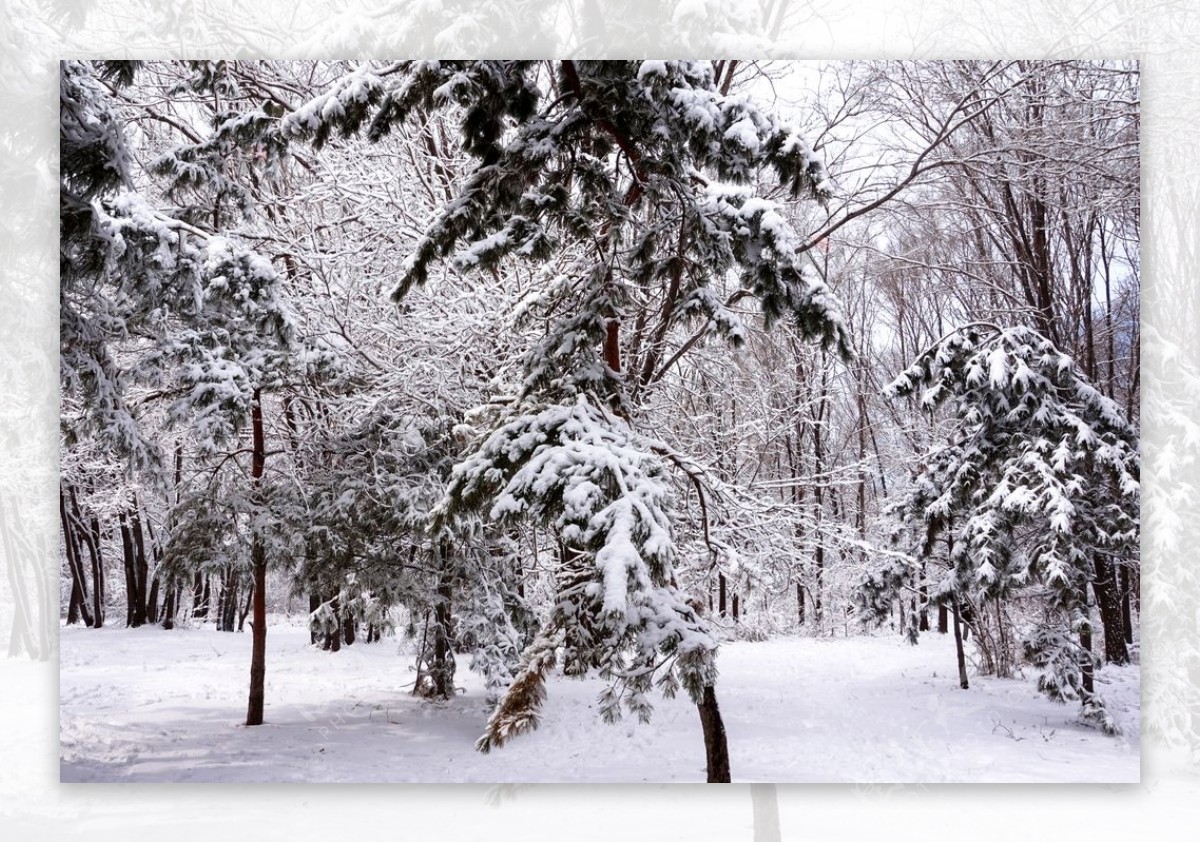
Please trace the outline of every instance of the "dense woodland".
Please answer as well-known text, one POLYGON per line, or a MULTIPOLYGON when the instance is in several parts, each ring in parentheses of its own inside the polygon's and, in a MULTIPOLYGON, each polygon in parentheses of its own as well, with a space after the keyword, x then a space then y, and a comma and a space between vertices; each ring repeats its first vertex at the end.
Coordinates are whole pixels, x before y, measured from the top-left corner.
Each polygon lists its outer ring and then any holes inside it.
POLYGON ((485 752, 535 726, 551 672, 604 677, 602 716, 651 718, 656 695, 686 693, 699 707, 711 782, 730 778, 719 705, 719 642, 780 636, 953 635, 960 674, 1023 675, 1111 731, 1095 674, 1136 654, 1139 618, 1139 89, 1136 63, 1075 61, 766 63, 715 61, 65 62, 61 66, 61 543, 63 619, 67 624, 178 627, 205 624, 254 636, 247 725, 263 723, 269 613, 308 614, 313 644, 335 654, 398 634, 411 640, 421 667, 414 693, 450 701, 467 664, 495 691, 495 709, 477 746, 485 752))

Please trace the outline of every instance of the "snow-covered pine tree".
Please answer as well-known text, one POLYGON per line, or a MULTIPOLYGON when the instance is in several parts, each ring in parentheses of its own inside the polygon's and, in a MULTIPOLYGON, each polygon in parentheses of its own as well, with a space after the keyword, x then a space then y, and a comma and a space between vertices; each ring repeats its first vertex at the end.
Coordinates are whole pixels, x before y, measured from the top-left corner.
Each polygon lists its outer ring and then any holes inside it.
POLYGON ((83 424, 65 431, 69 440, 91 431, 116 452, 128 456, 132 468, 153 468, 161 462, 155 445, 142 436, 126 395, 134 386, 158 390, 174 399, 171 416, 192 426, 202 448, 214 449, 230 440, 249 418, 255 388, 267 385, 288 363, 293 340, 292 316, 278 294, 277 275, 270 262, 219 233, 197 227, 168 210, 155 207, 133 186, 132 165, 109 86, 130 82, 134 63, 65 61, 61 65, 60 155, 61 159, 60 323, 61 373, 64 401, 80 407, 83 424))
MULTIPOLYGON (((1017 593, 1039 595, 1044 611, 1024 641, 1024 656, 1040 670, 1038 688, 1058 700, 1079 699, 1085 715, 1109 730, 1115 728, 1094 685, 1087 587, 1091 584, 1102 612, 1119 612, 1119 601, 1103 589, 1117 566, 1137 566, 1139 539, 1140 460, 1137 434, 1114 403, 1089 384, 1072 359, 1031 328, 971 324, 948 334, 917 358, 885 391, 889 397, 915 396, 923 409, 946 407, 955 426, 950 443, 927 454, 907 496, 891 512, 917 535, 916 554, 929 555, 934 539, 947 534, 952 542, 951 568, 938 590, 942 600, 959 594, 1002 599, 1017 593)), ((875 607, 911 579, 913 567, 892 562, 863 583, 864 602, 875 607)))
POLYGON ((561 646, 569 675, 596 669, 612 681, 601 706, 606 717, 617 717, 622 706, 646 719, 652 710, 646 694, 655 684, 669 695, 682 685, 701 709, 711 781, 729 780, 728 757, 714 692, 716 640, 677 587, 670 465, 679 458, 637 429, 638 395, 662 377, 688 346, 670 347, 673 329, 691 321, 739 346, 746 332, 731 304, 746 297, 756 299, 767 325, 786 318, 804 335, 849 356, 849 347, 835 296, 804 263, 800 240, 778 205, 756 194, 756 179, 775 178, 795 197, 827 195, 829 186, 817 157, 798 133, 744 96, 720 93, 709 62, 624 61, 426 61, 360 67, 282 120, 283 136, 324 141, 368 124, 368 136, 379 139, 398 124, 442 111, 459 124, 463 149, 475 162, 457 196, 432 220, 394 288, 396 299, 427 280, 434 263, 446 257, 457 271, 489 270, 510 257, 556 262, 529 312, 547 319, 546 332, 525 357, 524 378, 511 404, 456 468, 434 529, 451 529, 458 517, 483 511, 497 522, 529 517, 559 538, 557 607, 523 657, 520 671, 499 704, 478 747, 487 750, 536 725, 545 679, 561 646), (728 273, 741 280, 731 300, 719 294, 728 273))
MULTIPOLYGON (((171 180, 167 193, 181 202, 186 191, 191 205, 159 208, 138 190, 112 90, 132 84, 139 63, 64 61, 61 66, 60 154, 61 158, 60 337, 63 404, 77 408, 81 424, 63 414, 67 442, 88 432, 128 459, 131 468, 149 470, 162 481, 161 460, 155 443, 143 436, 127 394, 134 388, 171 398, 170 418, 190 426, 201 453, 211 453, 233 441, 248 423, 251 433, 251 473, 256 510, 265 502, 263 392, 279 386, 287 375, 330 363, 329 354, 298 345, 292 314, 280 295, 279 277, 270 261, 227 236, 219 209, 224 198, 234 197, 243 215, 253 210, 246 191, 225 175, 229 151, 253 140, 274 159, 280 148, 261 136, 272 119, 260 109, 221 115, 212 139, 181 147, 148 168, 171 180)), ((265 639, 266 534, 252 532, 251 561, 255 591, 254 642, 247 723, 262 722, 265 639)), ((218 65, 194 64, 193 88, 215 90, 225 81, 218 65)))

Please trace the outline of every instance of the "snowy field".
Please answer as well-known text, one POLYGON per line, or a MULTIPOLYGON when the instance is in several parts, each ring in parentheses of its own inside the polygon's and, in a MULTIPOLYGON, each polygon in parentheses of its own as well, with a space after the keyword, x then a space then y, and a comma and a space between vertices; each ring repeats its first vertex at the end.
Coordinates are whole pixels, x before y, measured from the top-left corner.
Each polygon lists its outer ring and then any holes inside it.
MULTIPOLYGON (((431 703, 410 696, 413 659, 408 645, 391 638, 372 646, 358 643, 334 655, 309 646, 306 629, 278 624, 269 631, 265 726, 244 728, 251 635, 200 629, 63 628, 61 639, 61 780, 74 782, 704 782, 704 757, 698 715, 689 701, 656 699, 654 720, 647 726, 632 719, 608 726, 596 714, 599 680, 551 680, 541 729, 485 756, 472 749, 489 713, 480 682, 460 659, 457 681, 463 692, 452 704, 431 703)), ((1077 721, 1077 705, 1057 705, 1039 696, 1031 679, 999 680, 973 676, 968 692, 957 687, 952 637, 932 634, 914 648, 896 637, 729 643, 721 648, 718 694, 727 729, 734 782, 1137 782, 1139 778, 1139 682, 1137 666, 1101 670, 1098 685, 1123 732, 1113 738, 1077 721)))

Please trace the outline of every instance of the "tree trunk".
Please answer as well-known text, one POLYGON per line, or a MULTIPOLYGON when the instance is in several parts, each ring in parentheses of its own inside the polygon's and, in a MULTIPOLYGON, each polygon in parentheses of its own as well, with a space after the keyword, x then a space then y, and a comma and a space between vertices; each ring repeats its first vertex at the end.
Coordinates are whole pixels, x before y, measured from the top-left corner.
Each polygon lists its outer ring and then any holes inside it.
POLYGON ((168 582, 162 613, 162 626, 164 630, 173 630, 175 623, 175 617, 177 613, 177 590, 174 578, 171 578, 168 582))
POLYGON ((453 593, 449 559, 453 549, 450 543, 443 539, 435 539, 435 551, 441 568, 433 614, 433 655, 429 670, 435 695, 443 699, 452 699, 455 694, 454 686, 455 662, 452 643, 452 601, 453 593))
POLYGON ((60 516, 62 524, 64 546, 72 581, 72 586, 69 601, 67 623, 74 624, 82 617, 86 626, 93 627, 93 619, 88 604, 87 588, 80 553, 76 524, 68 515, 65 495, 60 486, 60 516))
POLYGON ((704 688, 702 699, 698 706, 706 750, 707 783, 730 783, 731 775, 726 733, 713 686, 709 685, 704 688))
POLYGON ((146 622, 153 624, 158 622, 158 598, 160 587, 160 579, 156 573, 152 580, 146 604, 146 622))
POLYGON ((921 570, 921 582, 919 590, 920 600, 919 623, 918 628, 920 632, 926 632, 930 630, 928 606, 929 599, 926 575, 926 563, 923 559, 921 570))
POLYGON ((251 585, 249 592, 247 593, 245 602, 238 613, 237 620, 237 631, 240 633, 244 631, 245 622, 251 611, 257 589, 255 580, 251 585))
POLYGON ((941 634, 947 634, 949 631, 949 613, 947 607, 943 604, 939 604, 938 609, 938 632, 941 634))
POLYGON ((724 574, 718 574, 718 610, 719 616, 723 618, 727 615, 727 582, 724 574))
POLYGON ((969 685, 965 661, 961 623, 961 616, 958 598, 955 593, 952 597, 953 626, 955 638, 957 665, 961 689, 968 689, 969 685))
POLYGON ((138 502, 135 497, 129 513, 130 525, 130 531, 132 536, 135 562, 135 604, 133 612, 133 626, 140 626, 146 623, 147 617, 147 594, 148 564, 138 502))
POLYGON ((1092 585, 1104 633, 1105 651, 1105 659, 1109 664, 1128 664, 1129 660, 1123 616, 1121 596, 1119 591, 1115 567, 1110 561, 1097 556, 1094 560, 1094 577, 1092 585))
MULTIPOLYGON (((250 685, 246 726, 262 725, 264 712, 265 663, 266 645, 266 550, 260 533, 256 530, 253 535, 251 547, 251 561, 254 581, 253 588, 252 653, 250 673, 250 685)), ((256 505, 261 504, 261 485, 265 463, 265 441, 260 389, 256 388, 253 393, 251 409, 252 437, 252 465, 251 476, 255 489, 253 497, 256 505)))
POLYGON ((309 592, 309 610, 310 618, 309 622, 310 630, 310 645, 317 645, 318 635, 316 628, 313 624, 311 616, 319 609, 322 602, 318 593, 314 590, 309 592))
POLYGON ((135 622, 135 608, 137 600, 136 563, 132 536, 126 512, 119 512, 118 519, 122 542, 123 557, 127 596, 127 627, 141 625, 135 622))
MULTIPOLYGON (((78 536, 88 549, 93 584, 92 599, 92 611, 94 628, 103 627, 104 617, 104 580, 100 530, 98 518, 94 517, 85 523, 74 485, 69 490, 74 522, 78 528, 78 536)), ((81 557, 80 561, 81 573, 83 563, 81 557)))
POLYGON ((1094 682, 1094 660, 1092 654, 1092 631, 1089 608, 1087 604, 1085 584, 1083 591, 1084 596, 1082 609, 1086 617, 1079 634, 1080 646, 1082 650, 1081 661, 1082 686, 1085 700, 1095 693, 1094 682))
POLYGON ((435 694, 442 699, 451 699, 454 695, 454 687, 453 680, 455 667, 449 632, 451 613, 451 593, 449 583, 444 581, 438 586, 438 597, 434 612, 433 656, 431 668, 431 677, 433 681, 435 694))
POLYGON ((224 572, 218 608, 219 630, 226 632, 231 632, 235 630, 237 618, 239 584, 237 574, 231 569, 224 572))
POLYGON ((1121 565, 1119 569, 1119 578, 1121 597, 1121 608, 1124 636, 1127 644, 1133 644, 1133 627, 1131 605, 1132 607, 1132 597, 1131 576, 1127 565, 1121 565))

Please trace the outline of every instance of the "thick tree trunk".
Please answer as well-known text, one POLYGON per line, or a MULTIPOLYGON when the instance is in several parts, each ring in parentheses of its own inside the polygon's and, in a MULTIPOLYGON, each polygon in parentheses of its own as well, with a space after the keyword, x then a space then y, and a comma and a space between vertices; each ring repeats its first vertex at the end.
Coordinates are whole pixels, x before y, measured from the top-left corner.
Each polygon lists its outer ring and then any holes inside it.
POLYGON ((141 626, 147 622, 147 597, 148 563, 138 503, 135 497, 129 515, 130 527, 133 543, 135 563, 135 604, 133 612, 133 626, 141 626))
POLYGON ((223 576, 218 608, 219 630, 226 632, 233 632, 236 626, 239 595, 238 578, 235 572, 227 569, 223 576))
POLYGON ((132 535, 129 524, 129 520, 125 512, 119 512, 118 517, 119 527, 121 535, 126 586, 127 606, 127 626, 136 626, 141 624, 135 622, 135 610, 137 598, 136 562, 132 535))
POLYGON ((726 733, 713 686, 704 687, 702 699, 698 706, 706 750, 707 783, 730 783, 731 775, 726 733))
POLYGON ((442 699, 451 699, 454 695, 454 680, 455 667, 449 632, 451 613, 451 593, 449 583, 444 581, 438 588, 438 601, 435 606, 434 618, 433 658, 431 668, 431 678, 434 684, 434 693, 442 699))
POLYGON ((157 574, 153 578, 147 599, 146 606, 146 622, 152 624, 158 622, 158 599, 160 587, 160 579, 157 574))
POLYGON ((949 613, 947 607, 943 604, 939 604, 938 609, 938 632, 941 634, 947 634, 949 631, 949 613))
POLYGON ((430 666, 430 673, 435 695, 443 699, 452 699, 455 694, 454 686, 455 662, 452 643, 452 604, 453 592, 450 568, 450 556, 453 551, 450 542, 438 539, 435 548, 441 568, 433 614, 433 654, 430 666))
MULTIPOLYGON (((266 646, 266 550, 262 539, 257 530, 252 538, 251 559, 254 580, 253 591, 252 651, 247 721, 246 726, 260 725, 263 721, 264 709, 265 662, 266 646)), ((265 466, 265 441, 260 390, 256 388, 253 394, 251 410, 252 442, 252 465, 251 476, 255 489, 255 504, 261 503, 260 488, 265 466)))
POLYGON ((718 574, 718 610, 719 616, 723 618, 727 615, 727 580, 723 574, 718 574))
POLYGON ((1105 651, 1105 659, 1109 664, 1127 664, 1129 660, 1124 623, 1121 597, 1118 586, 1115 566, 1108 560, 1097 556, 1094 560, 1094 577, 1092 585, 1104 633, 1105 651))
POLYGON ((1121 565, 1119 571, 1119 578, 1121 597, 1121 607, 1124 636, 1127 644, 1133 644, 1132 600, 1132 593, 1131 578, 1128 566, 1121 565))
POLYGON ((166 630, 173 630, 175 623, 175 617, 177 613, 177 605, 178 599, 175 581, 173 578, 167 582, 166 594, 162 611, 162 627, 166 630))

